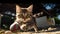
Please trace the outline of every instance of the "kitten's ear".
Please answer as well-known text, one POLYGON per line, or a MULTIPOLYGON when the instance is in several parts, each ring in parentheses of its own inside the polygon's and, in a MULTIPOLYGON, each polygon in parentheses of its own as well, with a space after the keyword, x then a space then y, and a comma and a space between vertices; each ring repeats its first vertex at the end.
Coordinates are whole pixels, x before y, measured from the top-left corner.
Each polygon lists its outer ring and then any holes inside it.
POLYGON ((21 7, 18 5, 16 5, 16 12, 21 12, 21 7))
POLYGON ((26 9, 30 12, 32 12, 33 8, 33 4, 31 5, 26 9))

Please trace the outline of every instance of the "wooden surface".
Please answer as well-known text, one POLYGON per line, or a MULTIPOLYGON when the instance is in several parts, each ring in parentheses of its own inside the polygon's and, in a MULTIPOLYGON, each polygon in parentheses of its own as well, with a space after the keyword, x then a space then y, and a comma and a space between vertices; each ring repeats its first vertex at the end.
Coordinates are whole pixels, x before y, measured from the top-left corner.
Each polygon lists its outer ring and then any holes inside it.
MULTIPOLYGON (((48 28, 48 30, 44 30, 43 28, 42 30, 39 30, 39 32, 36 33, 37 32, 31 31, 31 32, 17 32, 17 33, 14 33, 9 31, 4 31, 7 32, 7 34, 60 34, 60 28, 52 28, 50 27, 50 28, 48 28)), ((5 34, 4 32, 3 34, 5 34)), ((1 31, 0 32, 1 32, 1 31)), ((0 33, 1 34, 1 33, 0 33)))

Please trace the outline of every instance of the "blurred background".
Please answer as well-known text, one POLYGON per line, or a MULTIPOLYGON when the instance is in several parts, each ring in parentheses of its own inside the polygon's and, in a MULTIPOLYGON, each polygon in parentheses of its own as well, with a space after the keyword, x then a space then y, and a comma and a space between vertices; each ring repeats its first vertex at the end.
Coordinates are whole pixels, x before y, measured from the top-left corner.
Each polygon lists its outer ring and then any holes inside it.
MULTIPOLYGON (((48 16, 54 17, 55 21, 55 23, 59 25, 60 23, 60 3, 56 3, 55 0, 52 1, 48 0, 50 1, 45 1, 33 0, 19 0, 21 1, 17 0, 19 1, 16 3, 12 1, 9 3, 0 3, 0 14, 4 14, 3 15, 1 19, 1 28, 8 29, 10 25, 14 22, 16 13, 16 6, 15 8, 16 4, 18 4, 22 7, 27 7, 32 4, 34 5, 33 10, 33 14, 39 13, 39 12, 43 11, 45 13, 39 17, 45 16, 49 17, 48 16)), ((7 2, 8 2, 8 1, 7 0, 7 2)))

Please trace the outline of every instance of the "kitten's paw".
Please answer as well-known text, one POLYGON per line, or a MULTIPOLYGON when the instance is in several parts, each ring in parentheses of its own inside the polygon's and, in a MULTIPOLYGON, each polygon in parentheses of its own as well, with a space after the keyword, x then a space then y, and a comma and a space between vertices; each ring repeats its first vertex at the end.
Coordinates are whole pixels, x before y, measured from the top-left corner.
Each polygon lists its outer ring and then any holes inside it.
POLYGON ((39 31, 34 31, 37 33, 39 31))

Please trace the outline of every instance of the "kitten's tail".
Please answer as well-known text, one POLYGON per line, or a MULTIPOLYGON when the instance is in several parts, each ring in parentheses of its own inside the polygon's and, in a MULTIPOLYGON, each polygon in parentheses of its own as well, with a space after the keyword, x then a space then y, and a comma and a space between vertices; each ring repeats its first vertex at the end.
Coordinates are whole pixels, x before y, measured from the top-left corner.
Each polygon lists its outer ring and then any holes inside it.
POLYGON ((39 12, 41 13, 34 14, 33 17, 37 18, 38 17, 39 17, 44 14, 42 13, 44 12, 39 12))

